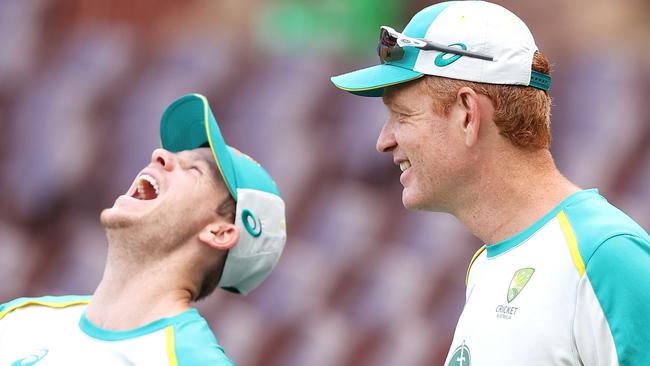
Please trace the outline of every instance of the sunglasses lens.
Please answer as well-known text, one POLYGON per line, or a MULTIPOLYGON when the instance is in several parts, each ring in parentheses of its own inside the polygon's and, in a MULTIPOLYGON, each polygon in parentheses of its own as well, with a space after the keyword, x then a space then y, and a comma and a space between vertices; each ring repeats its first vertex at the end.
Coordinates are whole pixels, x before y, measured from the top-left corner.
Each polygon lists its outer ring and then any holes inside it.
POLYGON ((390 32, 386 29, 382 28, 380 32, 380 43, 385 46, 392 47, 397 45, 397 38, 390 34, 390 32))
POLYGON ((385 63, 389 61, 395 61, 401 59, 403 56, 403 49, 397 45, 397 38, 390 34, 386 29, 382 28, 380 32, 380 36, 379 43, 377 48, 377 52, 379 56, 381 63, 385 63))
POLYGON ((378 47, 378 53, 381 63, 385 63, 391 61, 396 61, 402 59, 404 52, 402 48, 398 46, 392 47, 388 47, 380 45, 378 47))

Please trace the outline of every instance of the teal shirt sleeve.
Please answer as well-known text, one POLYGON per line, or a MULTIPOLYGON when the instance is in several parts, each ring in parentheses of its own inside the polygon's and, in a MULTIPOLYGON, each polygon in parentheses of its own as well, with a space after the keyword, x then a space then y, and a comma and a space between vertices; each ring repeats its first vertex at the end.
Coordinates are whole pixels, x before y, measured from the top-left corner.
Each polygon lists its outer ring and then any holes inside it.
POLYGON ((650 240, 645 232, 638 235, 632 234, 620 234, 603 241, 586 261, 586 272, 607 321, 615 345, 619 366, 650 365, 650 240))
POLYGON ((199 366, 203 365, 226 366, 235 366, 234 362, 226 355, 224 349, 219 345, 217 341, 205 320, 201 318, 199 321, 194 321, 181 324, 174 327, 175 351, 179 366, 199 366))

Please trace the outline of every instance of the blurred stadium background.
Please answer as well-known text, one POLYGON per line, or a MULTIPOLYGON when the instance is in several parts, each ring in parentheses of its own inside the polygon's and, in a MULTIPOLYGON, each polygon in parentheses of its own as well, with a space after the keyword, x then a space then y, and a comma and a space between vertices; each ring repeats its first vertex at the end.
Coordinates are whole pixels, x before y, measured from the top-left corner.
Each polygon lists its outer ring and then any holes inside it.
MULTIPOLYGON (((388 157, 375 153, 374 142, 386 114, 380 99, 356 98, 332 87, 329 76, 376 63, 375 50, 379 26, 386 23, 401 30, 411 16, 428 3, 422 1, 330 0, 185 0, 88 1, 84 0, 0 0, 0 279, 0 302, 26 295, 91 293, 102 275, 106 242, 98 220, 99 212, 124 191, 158 145, 158 122, 163 109, 176 97, 194 91, 207 95, 228 142, 262 162, 276 179, 288 205, 289 240, 281 263, 264 285, 245 299, 220 291, 199 305, 228 354, 240 365, 441 365, 464 301, 465 266, 480 243, 448 215, 410 212, 401 207, 399 173, 388 157)), ((647 0, 592 0, 528 2, 506 0, 498 2, 517 13, 531 27, 540 48, 554 63, 553 153, 563 173, 583 187, 594 187, 647 228, 650 224, 650 4, 647 0)))

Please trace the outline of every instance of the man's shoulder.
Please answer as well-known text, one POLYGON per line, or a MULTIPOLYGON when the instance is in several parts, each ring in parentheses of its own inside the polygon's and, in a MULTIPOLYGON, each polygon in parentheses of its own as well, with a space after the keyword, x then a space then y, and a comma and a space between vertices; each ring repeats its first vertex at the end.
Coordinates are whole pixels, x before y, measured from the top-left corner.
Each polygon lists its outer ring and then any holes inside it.
POLYGON ((67 308, 73 306, 86 305, 89 303, 91 296, 83 295, 68 295, 64 296, 53 296, 31 297, 26 297, 18 298, 0 305, 0 320, 9 314, 17 310, 29 307, 43 307, 57 309, 67 308))
POLYGON ((174 330, 173 341, 175 354, 180 364, 187 365, 202 365, 206 364, 217 365, 234 365, 234 363, 227 357, 223 348, 217 341, 206 320, 197 313, 196 311, 194 315, 185 319, 174 326, 174 330))
POLYGON ((574 202, 563 209, 573 231, 584 264, 588 265, 592 258, 599 250, 603 246, 615 245, 617 250, 624 252, 635 246, 642 245, 650 246, 650 238, 645 230, 631 218, 596 192, 594 192, 578 201, 574 202))
POLYGON ((599 335, 599 343, 593 343, 594 329, 603 329, 610 334, 615 345, 616 355, 620 364, 649 364, 646 350, 650 344, 650 336, 646 329, 650 323, 650 314, 645 310, 650 299, 650 237, 646 231, 631 218, 601 197, 600 199, 588 199, 566 208, 566 213, 575 235, 583 265, 579 294, 581 307, 576 316, 586 318, 582 330, 589 344, 602 345, 602 340, 611 337, 599 335))

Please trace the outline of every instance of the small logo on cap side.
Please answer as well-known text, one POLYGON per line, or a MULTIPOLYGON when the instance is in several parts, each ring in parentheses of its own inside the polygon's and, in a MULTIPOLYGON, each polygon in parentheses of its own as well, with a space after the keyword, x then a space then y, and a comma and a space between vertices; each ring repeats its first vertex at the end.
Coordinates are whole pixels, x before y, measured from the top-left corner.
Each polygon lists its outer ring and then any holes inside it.
POLYGON ((243 224, 246 229, 252 236, 256 238, 260 236, 262 232, 262 225, 260 220, 256 218, 250 210, 244 209, 242 212, 242 220, 243 224))
MULTIPOLYGON (((458 59, 462 57, 462 55, 456 54, 450 57, 446 58, 446 57, 450 54, 446 52, 442 52, 436 57, 434 62, 436 66, 440 67, 444 67, 449 65, 458 60, 458 59)), ((461 43, 456 43, 448 45, 448 47, 458 46, 463 50, 467 50, 467 46, 465 44, 461 43)))

